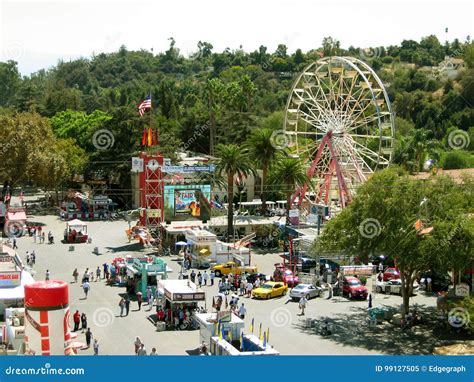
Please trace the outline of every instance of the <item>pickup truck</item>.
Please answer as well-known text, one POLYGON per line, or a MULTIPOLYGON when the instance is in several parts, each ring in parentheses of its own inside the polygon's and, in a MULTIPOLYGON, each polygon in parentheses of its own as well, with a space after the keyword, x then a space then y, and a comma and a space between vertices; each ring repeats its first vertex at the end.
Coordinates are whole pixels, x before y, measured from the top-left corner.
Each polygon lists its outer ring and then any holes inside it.
POLYGON ((223 275, 233 274, 235 275, 239 275, 242 273, 254 273, 258 271, 256 266, 241 266, 234 262, 228 262, 224 264, 219 264, 212 267, 212 269, 215 273, 216 277, 219 277, 223 275))

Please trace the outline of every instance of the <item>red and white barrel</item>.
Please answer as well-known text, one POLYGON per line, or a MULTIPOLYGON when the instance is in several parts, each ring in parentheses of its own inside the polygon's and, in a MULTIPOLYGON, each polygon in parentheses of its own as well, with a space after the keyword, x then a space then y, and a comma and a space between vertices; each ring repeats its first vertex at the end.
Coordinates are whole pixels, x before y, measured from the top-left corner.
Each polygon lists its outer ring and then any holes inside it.
POLYGON ((68 285, 65 281, 51 280, 49 281, 40 281, 25 286, 25 340, 27 349, 33 351, 37 354, 48 355, 68 355, 71 339, 69 323, 69 296, 68 285))

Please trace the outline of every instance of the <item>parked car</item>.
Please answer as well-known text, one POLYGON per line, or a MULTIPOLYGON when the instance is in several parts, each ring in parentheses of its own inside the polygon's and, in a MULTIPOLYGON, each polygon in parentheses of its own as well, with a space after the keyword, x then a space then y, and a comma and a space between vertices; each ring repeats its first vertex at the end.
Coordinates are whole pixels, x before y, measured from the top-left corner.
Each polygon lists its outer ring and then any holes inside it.
POLYGON ((234 262, 228 262, 224 264, 219 264, 212 267, 212 269, 215 273, 215 276, 218 277, 230 274, 239 275, 244 272, 253 273, 257 272, 257 267, 253 266, 240 266, 234 262))
POLYGON ((347 295, 351 299, 360 298, 367 299, 368 293, 368 288, 362 284, 358 278, 354 277, 345 277, 343 281, 343 292, 342 290, 343 295, 347 295))
POLYGON ((308 300, 309 299, 321 296, 322 288, 310 284, 298 284, 298 285, 291 289, 289 296, 294 300, 298 300, 303 296, 307 296, 308 300))
POLYGON ((276 281, 282 281, 289 286, 292 287, 298 284, 299 282, 299 277, 294 274, 292 270, 288 268, 281 264, 275 264, 275 270, 273 274, 273 280, 276 281))
POLYGON ((247 282, 255 283, 256 279, 259 278, 261 282, 262 281, 266 281, 267 280, 267 276, 266 275, 262 273, 257 272, 255 273, 250 273, 245 275, 246 277, 247 282))
MULTIPOLYGON (((402 294, 402 290, 401 279, 392 279, 386 282, 381 281, 383 282, 378 281, 376 284, 376 291, 379 293, 393 294, 397 294, 401 295, 402 294)), ((416 294, 418 292, 419 288, 419 284, 415 281, 413 284, 412 294, 416 294)))
POLYGON ((276 282, 270 281, 265 283, 252 291, 252 297, 258 299, 268 299, 274 297, 282 296, 286 294, 289 287, 282 282, 276 282))
POLYGON ((383 274, 383 281, 388 281, 392 279, 399 279, 400 277, 400 273, 398 269, 396 268, 386 268, 383 274))

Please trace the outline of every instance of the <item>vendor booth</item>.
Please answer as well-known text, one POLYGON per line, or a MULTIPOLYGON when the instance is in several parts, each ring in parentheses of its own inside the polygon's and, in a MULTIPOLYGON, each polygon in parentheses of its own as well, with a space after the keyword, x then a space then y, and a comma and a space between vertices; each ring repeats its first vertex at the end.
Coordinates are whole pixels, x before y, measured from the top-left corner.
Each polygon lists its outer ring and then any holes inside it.
POLYGON ((156 288, 158 280, 163 280, 167 279, 167 274, 173 272, 171 268, 167 266, 166 262, 155 256, 143 256, 145 257, 137 258, 127 259, 126 271, 127 277, 127 291, 132 294, 140 292, 144 295, 146 294, 147 287, 150 286, 154 289, 156 288))
POLYGON ((4 317, 6 308, 24 307, 24 286, 34 282, 32 275, 24 269, 21 260, 14 250, 5 244, 0 244, 0 318, 4 317))
POLYGON ((19 237, 25 235, 26 229, 27 219, 25 209, 22 207, 8 207, 6 211, 4 227, 4 231, 6 235, 10 237, 12 236, 19 237))
MULTIPOLYGON (((204 291, 197 287, 197 285, 189 280, 162 280, 158 282, 158 292, 162 296, 162 301, 157 303, 161 305, 157 312, 157 320, 158 318, 157 328, 161 324, 163 328, 179 328, 183 325, 195 319, 193 312, 198 306, 199 303, 206 302, 206 296, 204 291)), ((191 327, 194 325, 185 325, 191 327)))
POLYGON ((65 238, 67 243, 84 243, 88 241, 87 226, 85 223, 77 219, 66 222, 65 238))
POLYGON ((216 242, 217 238, 216 235, 205 230, 190 230, 186 232, 186 239, 188 244, 188 248, 191 255, 191 267, 198 268, 208 268, 210 265, 210 259, 215 256, 216 250, 216 242))

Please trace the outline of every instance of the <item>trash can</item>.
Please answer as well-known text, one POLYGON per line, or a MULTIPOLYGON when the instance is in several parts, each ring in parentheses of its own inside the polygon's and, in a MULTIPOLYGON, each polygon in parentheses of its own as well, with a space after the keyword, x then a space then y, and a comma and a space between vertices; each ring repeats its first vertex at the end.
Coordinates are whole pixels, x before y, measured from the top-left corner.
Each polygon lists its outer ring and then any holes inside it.
POLYGON ((74 251, 75 250, 75 246, 71 245, 70 247, 69 245, 69 251, 74 251))

